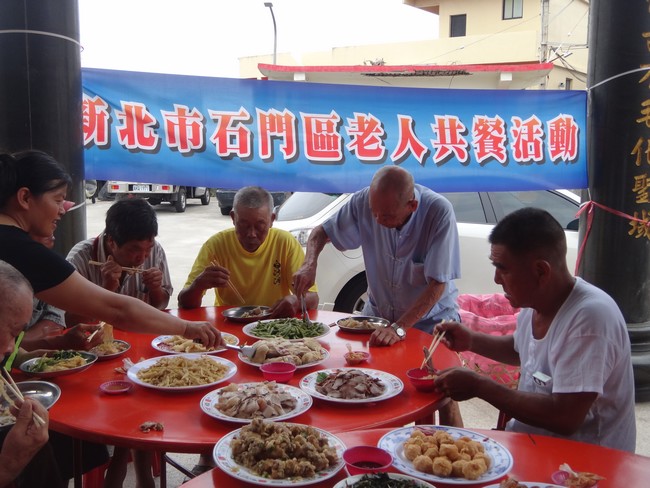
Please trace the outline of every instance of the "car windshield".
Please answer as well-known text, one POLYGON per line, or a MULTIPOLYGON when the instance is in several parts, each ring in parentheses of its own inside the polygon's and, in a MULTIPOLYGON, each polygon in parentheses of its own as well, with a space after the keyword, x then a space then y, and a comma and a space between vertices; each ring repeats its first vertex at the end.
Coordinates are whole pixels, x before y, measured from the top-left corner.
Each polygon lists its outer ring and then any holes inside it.
POLYGON ((339 194, 314 193, 308 192, 295 192, 291 197, 287 199, 277 212, 276 219, 280 221, 287 221, 305 219, 313 216, 324 209, 331 203, 338 198, 339 194))

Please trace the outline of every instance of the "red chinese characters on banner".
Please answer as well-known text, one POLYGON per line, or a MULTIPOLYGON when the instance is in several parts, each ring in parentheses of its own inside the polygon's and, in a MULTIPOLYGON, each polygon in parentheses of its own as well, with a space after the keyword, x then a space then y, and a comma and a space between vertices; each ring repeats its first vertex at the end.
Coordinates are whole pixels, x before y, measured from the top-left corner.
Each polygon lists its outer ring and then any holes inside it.
POLYGON ((347 134, 352 138, 346 146, 350 152, 354 153, 361 162, 380 162, 383 158, 386 150, 381 139, 385 133, 380 120, 375 117, 371 114, 368 115, 359 113, 355 113, 353 118, 348 118, 347 134))
POLYGON ((194 108, 191 111, 187 106, 174 104, 174 112, 168 111, 161 111, 164 120, 165 128, 166 143, 168 147, 175 149, 184 154, 200 149, 204 146, 203 134, 204 126, 203 122, 204 118, 202 114, 194 108))
POLYGON ((311 161, 318 162, 322 162, 326 164, 341 164, 343 159, 342 142, 342 136, 338 133, 337 128, 340 121, 340 116, 333 111, 329 115, 323 114, 313 114, 301 113, 303 128, 304 148, 306 157, 311 161))
POLYGON ((469 164, 469 154, 467 150, 468 143, 462 135, 467 129, 457 116, 448 115, 444 116, 433 116, 436 122, 431 125, 432 130, 438 138, 430 140, 435 151, 432 157, 433 161, 438 165, 443 164, 449 157, 453 155, 457 158, 459 162, 465 165, 469 164))
MULTIPOLYGON (((346 148, 361 163, 372 164, 381 163, 387 158, 398 164, 412 155, 423 167, 429 154, 436 165, 440 166, 453 159, 466 166, 473 160, 483 166, 493 161, 505 166, 511 161, 523 165, 533 162, 543 164, 545 147, 550 161, 572 163, 578 159, 579 128, 572 115, 560 114, 546 122, 546 133, 542 122, 535 114, 527 119, 512 116, 508 132, 506 121, 500 116, 475 115, 469 132, 460 117, 453 115, 434 115, 429 134, 416 134, 414 119, 408 115, 396 113, 398 133, 387 156, 386 140, 390 140, 381 119, 372 114, 356 112, 342 124, 342 117, 334 111, 320 114, 300 112, 300 120, 291 110, 255 109, 256 121, 243 106, 238 111, 208 110, 209 119, 217 125, 208 140, 214 145, 216 155, 222 158, 250 159, 253 153, 253 140, 257 141, 259 159, 269 163, 279 158, 273 154, 276 143, 284 161, 292 161, 301 153, 313 164, 344 164, 346 148), (420 137, 432 135, 428 145, 420 137)), ((121 101, 121 110, 114 110, 120 123, 116 129, 118 143, 128 150, 152 151, 158 148, 161 137, 168 148, 186 154, 205 149, 206 119, 198 108, 174 103, 172 111, 161 110, 161 124, 143 103, 121 101)), ((83 130, 85 146, 107 147, 110 142, 110 106, 99 97, 83 96, 83 130)), ((650 163, 650 144, 640 140, 635 149, 638 161, 644 153, 646 161, 650 163)))
POLYGON ((237 156, 241 158, 248 158, 251 154, 251 145, 252 133, 244 123, 250 122, 251 118, 249 113, 245 108, 241 107, 239 112, 230 112, 209 110, 209 114, 212 120, 217 123, 217 127, 210 139, 215 146, 217 156, 224 157, 237 156))
POLYGON ((154 116, 147 110, 145 105, 137 102, 121 102, 122 110, 116 110, 115 112, 118 119, 122 125, 116 128, 119 143, 124 147, 130 150, 143 150, 145 151, 157 149, 159 138, 154 128, 158 123, 154 116))
POLYGON ((473 121, 472 132, 473 143, 472 143, 477 161, 482 165, 492 158, 505 166, 507 162, 506 141, 507 137, 506 133, 504 120, 500 117, 475 116, 473 121))
POLYGON ((513 126, 510 130, 513 141, 511 145, 515 160, 523 163, 538 162, 543 160, 543 139, 544 133, 541 122, 535 115, 525 120, 518 117, 512 117, 513 126))
POLYGON ((398 143, 391 156, 391 161, 400 161, 405 158, 410 152, 422 166, 424 162, 426 156, 429 151, 428 147, 419 140, 415 134, 414 129, 414 121, 412 117, 404 115, 398 115, 398 126, 399 128, 398 143))
POLYGON ((268 161, 273 159, 273 140, 277 138, 281 139, 280 150, 283 155, 285 160, 290 160, 296 156, 297 152, 296 117, 285 109, 282 113, 274 109, 267 111, 263 111, 257 108, 258 124, 258 131, 260 144, 259 155, 262 160, 268 161))
POLYGON ((109 105, 102 99, 98 96, 94 97, 90 97, 84 94, 82 104, 82 117, 83 125, 84 147, 93 144, 99 147, 103 147, 109 145, 109 119, 110 115, 108 109, 109 105))

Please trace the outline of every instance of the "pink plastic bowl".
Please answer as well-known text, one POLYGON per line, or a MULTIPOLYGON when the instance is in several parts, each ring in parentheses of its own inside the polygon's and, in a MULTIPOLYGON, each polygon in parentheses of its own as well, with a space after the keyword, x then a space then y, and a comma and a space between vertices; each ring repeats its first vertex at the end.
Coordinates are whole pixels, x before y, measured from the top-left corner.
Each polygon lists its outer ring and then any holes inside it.
POLYGON ((294 364, 286 362, 272 362, 270 363, 264 363, 260 368, 264 378, 268 381, 275 381, 281 383, 289 381, 293 376, 296 370, 296 366, 294 364))
POLYGON ((114 380, 116 381, 110 381, 100 384, 100 390, 105 393, 113 395, 117 394, 121 394, 129 392, 133 386, 133 384, 127 381, 114 380))
POLYGON ((414 368, 407 371, 407 376, 411 382, 414 387, 419 391, 424 392, 429 392, 434 391, 435 387, 434 378, 427 378, 431 374, 425 369, 418 368, 414 368))
POLYGON ((354 351, 345 353, 344 358, 347 364, 352 366, 368 361, 370 357, 370 353, 363 351, 354 351))
POLYGON ((346 464, 346 468, 350 476, 361 474, 373 473, 385 471, 390 467, 393 461, 392 455, 384 449, 372 446, 357 446, 346 449, 343 453, 342 458, 346 464))

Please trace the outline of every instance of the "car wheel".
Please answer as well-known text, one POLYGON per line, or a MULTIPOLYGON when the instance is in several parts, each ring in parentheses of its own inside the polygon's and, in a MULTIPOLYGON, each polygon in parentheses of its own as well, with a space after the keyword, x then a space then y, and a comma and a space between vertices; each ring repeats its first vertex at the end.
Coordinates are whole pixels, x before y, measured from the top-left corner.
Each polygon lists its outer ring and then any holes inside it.
POLYGON ((232 207, 228 206, 226 207, 220 207, 220 209, 221 215, 225 215, 223 216, 229 215, 231 210, 232 210, 232 207))
POLYGON ((345 285, 335 300, 334 311, 346 313, 361 313, 368 298, 367 293, 367 281, 365 272, 356 276, 345 285))
POLYGON ((207 205, 210 203, 211 197, 210 189, 206 188, 206 190, 204 194, 201 198, 200 200, 202 205, 207 205))
POLYGON ((184 188, 179 189, 179 190, 177 199, 175 203, 175 208, 178 213, 181 213, 185 211, 186 207, 186 192, 185 188, 184 188))

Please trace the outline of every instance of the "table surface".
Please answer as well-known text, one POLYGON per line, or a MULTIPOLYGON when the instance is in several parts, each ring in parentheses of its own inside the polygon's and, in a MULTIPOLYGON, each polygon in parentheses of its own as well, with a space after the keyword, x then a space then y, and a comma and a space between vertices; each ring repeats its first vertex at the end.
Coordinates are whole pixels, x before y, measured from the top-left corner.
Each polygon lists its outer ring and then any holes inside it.
MULTIPOLYGON (((508 475, 521 481, 536 482, 540 488, 544 488, 546 483, 551 484, 551 474, 557 470, 562 463, 568 463, 574 470, 596 473, 607 478, 598 482, 598 488, 617 488, 626 487, 635 488, 646 486, 648 476, 650 472, 650 458, 599 446, 545 436, 477 429, 470 429, 498 442, 510 451, 514 459, 513 468, 508 475)), ((182 488, 250 487, 256 486, 236 479, 216 468, 184 484, 182 488)), ((347 447, 362 445, 377 445, 380 438, 393 429, 371 429, 346 432, 337 435, 347 447)), ((315 488, 331 488, 337 481, 347 478, 344 468, 335 477, 320 483, 308 485, 315 488)), ((475 488, 498 484, 500 480, 484 483, 467 483, 475 488)), ((459 486, 435 482, 435 487, 459 486)))
MULTIPOLYGON (((222 436, 242 426, 242 424, 216 419, 201 411, 200 400, 209 392, 229 383, 225 382, 215 387, 188 392, 165 392, 137 385, 128 394, 108 395, 101 392, 98 387, 106 381, 124 379, 126 375, 115 372, 126 356, 136 362, 142 359, 164 355, 150 345, 156 335, 129 333, 115 330, 115 338, 130 342, 131 348, 125 355, 113 359, 98 361, 85 371, 49 379, 60 386, 63 394, 50 411, 50 425, 53 430, 84 440, 148 450, 195 453, 209 451, 222 436), (144 433, 138 428, 145 420, 163 423, 164 431, 144 433)), ((297 423, 313 425, 333 433, 381 427, 397 427, 431 415, 445 400, 439 394, 417 392, 407 378, 406 371, 413 367, 419 367, 423 359, 422 347, 430 345, 431 336, 418 330, 409 331, 406 340, 390 347, 368 347, 369 334, 346 333, 333 326, 329 334, 319 340, 331 354, 326 361, 313 367, 298 370, 289 384, 297 387, 301 378, 307 374, 318 370, 345 366, 346 343, 350 343, 354 350, 370 350, 371 358, 363 367, 389 372, 404 381, 404 391, 397 396, 380 402, 351 405, 315 399, 312 408, 289 421, 297 423)), ((173 310, 169 312, 190 320, 208 320, 221 330, 239 336, 240 343, 256 341, 242 333, 243 325, 225 320, 220 313, 226 308, 207 307, 190 310, 173 310)), ((259 368, 244 363, 238 359, 236 351, 228 350, 218 355, 232 361, 238 366, 237 374, 229 380, 235 383, 263 381, 259 368)), ((434 362, 440 369, 460 364, 457 355, 441 345, 434 354, 434 362)), ((349 315, 334 312, 312 311, 310 319, 329 324, 349 315)), ((27 375, 15 374, 16 380, 28 379, 27 375)))

